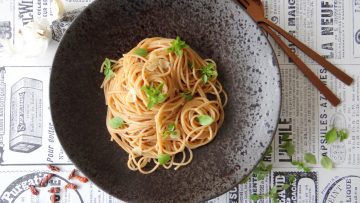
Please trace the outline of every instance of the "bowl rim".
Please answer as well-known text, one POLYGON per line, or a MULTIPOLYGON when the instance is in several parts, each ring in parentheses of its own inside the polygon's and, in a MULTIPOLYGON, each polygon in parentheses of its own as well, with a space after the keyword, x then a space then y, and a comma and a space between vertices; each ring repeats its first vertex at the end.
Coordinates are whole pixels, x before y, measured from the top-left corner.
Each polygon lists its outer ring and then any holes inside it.
MULTIPOLYGON (((209 197, 202 200, 198 202, 202 202, 210 200, 228 192, 233 188, 236 187, 246 178, 253 172, 256 167, 262 160, 264 156, 267 149, 271 146, 273 141, 274 141, 278 126, 278 120, 280 117, 283 97, 282 96, 282 79, 280 66, 279 61, 275 53, 274 47, 272 45, 266 33, 257 23, 238 2, 237 0, 229 0, 234 4, 238 5, 245 15, 249 16, 249 21, 251 21, 260 33, 260 37, 262 37, 266 40, 267 44, 266 46, 270 47, 273 63, 276 68, 274 68, 275 74, 278 77, 276 83, 276 87, 279 91, 279 95, 278 99, 279 101, 277 105, 275 105, 277 114, 276 119, 276 123, 274 126, 272 134, 268 144, 266 144, 261 153, 262 155, 251 168, 248 172, 244 173, 243 177, 239 181, 232 185, 229 189, 225 190, 221 190, 221 192, 214 193, 213 195, 209 195, 209 197)), ((65 36, 72 26, 73 27, 75 21, 85 15, 87 9, 92 7, 102 0, 95 0, 89 4, 82 10, 80 14, 75 17, 68 28, 65 32, 62 38, 65 36)), ((53 94, 51 90, 53 87, 52 81, 53 81, 55 77, 53 73, 53 69, 51 69, 49 84, 49 102, 51 118, 52 120, 53 116, 51 109, 53 109, 51 100, 53 94)), ((122 201, 126 201, 114 195, 109 191, 95 181, 89 178, 95 185, 103 191, 112 196, 122 201)), ((58 140, 66 155, 68 154, 64 147, 64 142, 56 132, 58 140)), ((51 67, 53 68, 54 65, 59 53, 59 49, 57 49, 55 53, 53 61, 51 67)), ((86 167, 81 167, 68 156, 69 159, 74 166, 79 169, 86 167)), ((84 175, 88 177, 90 175, 85 171, 80 170, 84 175)), ((62 46, 63 40, 61 39, 58 45, 58 48, 62 46)), ((56 129, 54 125, 55 133, 56 129)))

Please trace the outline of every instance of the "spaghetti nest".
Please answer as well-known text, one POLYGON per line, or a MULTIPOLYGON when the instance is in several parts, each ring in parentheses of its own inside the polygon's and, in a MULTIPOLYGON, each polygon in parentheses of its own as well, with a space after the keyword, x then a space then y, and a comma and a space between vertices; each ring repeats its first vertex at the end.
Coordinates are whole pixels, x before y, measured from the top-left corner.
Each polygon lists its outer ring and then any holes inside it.
POLYGON ((102 86, 108 108, 107 115, 107 127, 112 139, 128 153, 128 167, 132 170, 138 170, 142 173, 147 174, 153 172, 161 166, 167 169, 172 168, 177 169, 190 163, 193 157, 192 150, 208 143, 213 140, 224 120, 224 107, 227 101, 227 96, 221 84, 217 79, 217 71, 215 62, 210 59, 203 59, 183 41, 179 37, 171 39, 157 37, 144 39, 135 47, 118 60, 105 59, 100 70, 106 75, 102 86))

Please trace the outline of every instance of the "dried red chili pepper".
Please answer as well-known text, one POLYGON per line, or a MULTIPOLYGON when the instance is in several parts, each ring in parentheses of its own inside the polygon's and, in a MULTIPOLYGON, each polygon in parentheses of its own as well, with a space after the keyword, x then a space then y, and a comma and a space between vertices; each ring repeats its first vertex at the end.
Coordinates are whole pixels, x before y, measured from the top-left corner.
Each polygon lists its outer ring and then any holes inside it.
POLYGON ((52 165, 47 165, 47 166, 51 171, 56 172, 60 172, 60 168, 52 165))
POLYGON ((71 189, 76 190, 77 189, 77 185, 73 184, 74 183, 70 183, 66 185, 65 184, 65 189, 71 189))
POLYGON ((76 174, 77 170, 75 169, 73 169, 69 175, 68 178, 69 180, 73 178, 75 178, 81 182, 84 183, 88 182, 88 178, 81 176, 76 174))
POLYGON ((72 179, 75 175, 76 171, 76 169, 73 169, 69 175, 68 178, 68 180, 72 179))
POLYGON ((84 183, 88 182, 88 178, 77 175, 76 175, 73 177, 77 179, 81 182, 84 183))
POLYGON ((47 191, 50 193, 59 193, 60 192, 60 188, 58 187, 52 187, 47 191))
POLYGON ((50 179, 52 178, 53 174, 49 174, 47 175, 41 180, 40 185, 41 187, 45 187, 50 179))
POLYGON ((29 188, 32 194, 34 195, 38 195, 39 193, 39 192, 35 187, 34 185, 29 185, 29 188))
POLYGON ((56 195, 53 193, 50 198, 51 199, 51 203, 56 203, 56 195))

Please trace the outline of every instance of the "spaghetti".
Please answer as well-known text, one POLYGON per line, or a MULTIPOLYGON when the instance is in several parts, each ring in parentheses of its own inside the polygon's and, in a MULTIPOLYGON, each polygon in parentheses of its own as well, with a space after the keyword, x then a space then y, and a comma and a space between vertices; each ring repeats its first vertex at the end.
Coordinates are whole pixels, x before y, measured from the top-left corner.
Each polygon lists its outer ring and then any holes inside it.
POLYGON ((210 59, 203 59, 183 41, 178 37, 174 39, 156 37, 145 39, 118 60, 112 60, 106 59, 102 65, 101 70, 106 76, 102 84, 108 109, 107 114, 107 127, 111 137, 119 146, 129 154, 127 164, 129 169, 146 174, 152 173, 161 166, 167 169, 172 168, 177 169, 190 163, 193 157, 192 150, 208 143, 213 140, 222 124, 224 119, 224 107, 227 101, 227 96, 221 84, 217 79, 216 63, 210 59))

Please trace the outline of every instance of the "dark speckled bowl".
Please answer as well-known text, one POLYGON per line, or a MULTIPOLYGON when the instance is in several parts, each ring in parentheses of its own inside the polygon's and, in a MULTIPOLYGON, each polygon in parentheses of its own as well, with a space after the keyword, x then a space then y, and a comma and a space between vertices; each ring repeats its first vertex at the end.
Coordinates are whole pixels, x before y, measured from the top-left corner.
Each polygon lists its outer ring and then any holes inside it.
POLYGON ((240 182, 256 165, 272 139, 279 115, 281 99, 279 68, 274 53, 265 36, 236 1, 228 0, 108 0, 94 2, 76 19, 63 38, 54 60, 50 88, 51 110, 56 131, 63 147, 70 158, 93 182, 106 191, 122 200, 132 202, 197 202, 214 197, 227 191, 240 182), (100 86, 104 76, 98 72, 105 57, 117 59, 144 38, 156 36, 174 38, 180 36, 203 57, 215 59, 219 67, 219 77, 229 95, 229 102, 225 110, 225 121, 214 141, 194 151, 194 158, 191 164, 176 171, 162 169, 146 176, 127 168, 127 154, 115 143, 111 142, 105 124, 106 109, 103 92, 100 86))

